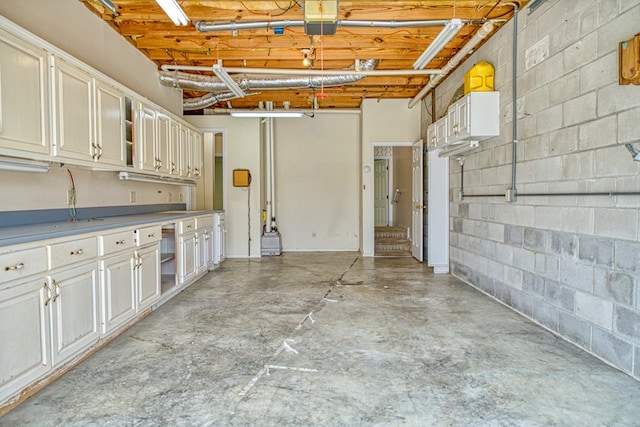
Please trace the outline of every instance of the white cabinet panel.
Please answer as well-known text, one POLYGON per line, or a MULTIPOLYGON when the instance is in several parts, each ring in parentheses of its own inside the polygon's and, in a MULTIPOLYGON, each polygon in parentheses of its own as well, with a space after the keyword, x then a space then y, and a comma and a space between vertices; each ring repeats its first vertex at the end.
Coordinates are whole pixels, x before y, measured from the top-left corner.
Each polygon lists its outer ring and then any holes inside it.
POLYGON ((472 92, 453 104, 448 108, 447 117, 448 122, 447 129, 447 137, 449 143, 468 140, 473 140, 480 141, 495 136, 499 135, 499 92, 472 92))
POLYGON ((156 171, 162 174, 170 174, 171 168, 171 159, 170 157, 172 141, 171 136, 171 119, 167 116, 163 114, 157 114, 157 132, 156 155, 156 171))
POLYGON ((54 366, 75 355, 80 353, 98 341, 99 337, 98 274, 96 261, 86 265, 61 272, 52 274, 50 278, 50 284, 52 291, 51 307, 52 311, 53 350, 52 357, 54 366))
POLYGON ((103 277, 101 282, 102 312, 102 326, 101 330, 104 335, 114 331, 120 326, 124 324, 135 316, 136 310, 136 300, 134 270, 134 259, 131 253, 126 253, 121 255, 101 261, 101 269, 103 277))
POLYGON ((135 252, 136 266, 136 270, 138 312, 147 308, 159 300, 161 292, 160 263, 160 244, 157 243, 149 247, 144 248, 135 252))
POLYGON ((49 154, 48 140, 49 136, 49 86, 47 53, 42 49, 34 47, 0 29, 0 152, 7 154, 19 155, 23 152, 49 154))
POLYGON ((181 137, 180 129, 180 125, 177 121, 171 120, 170 125, 170 136, 171 144, 170 142, 169 162, 170 160, 169 173, 172 175, 180 175, 179 166, 180 139, 181 137))
MULTIPOLYGON (((47 268, 47 250, 43 245, 42 247, 26 248, 23 250, 12 251, 0 254, 0 283, 7 282, 12 282, 17 283, 19 280, 38 273, 45 272, 47 268)), ((9 250, 12 248, 2 248, 9 250)))
POLYGON ((55 102, 55 120, 56 126, 54 155, 84 161, 95 161, 100 153, 94 138, 93 78, 90 74, 71 65, 56 56, 54 60, 54 90, 53 94, 55 102))
POLYGON ((48 372, 51 367, 51 362, 49 353, 50 345, 50 321, 48 307, 50 296, 50 289, 45 278, 39 278, 10 288, 0 289, 0 356, 0 402, 15 394, 28 385, 48 372))
POLYGON ((97 159, 100 163, 112 165, 121 167, 126 165, 125 126, 125 97, 120 91, 97 80, 95 93, 96 99, 96 142, 99 152, 97 159))
POLYGON ((196 276, 197 270, 197 253, 196 234, 194 233, 184 235, 180 236, 179 241, 178 266, 179 276, 179 283, 182 284, 189 282, 196 276))
POLYGON ((60 267, 90 260, 96 257, 98 252, 97 247, 97 239, 93 237, 80 239, 48 245, 49 259, 49 268, 54 269, 60 267))
POLYGON ((158 167, 156 148, 156 114, 155 110, 141 103, 137 103, 136 121, 134 126, 137 130, 136 135, 135 163, 140 170, 151 172, 156 172, 158 167))

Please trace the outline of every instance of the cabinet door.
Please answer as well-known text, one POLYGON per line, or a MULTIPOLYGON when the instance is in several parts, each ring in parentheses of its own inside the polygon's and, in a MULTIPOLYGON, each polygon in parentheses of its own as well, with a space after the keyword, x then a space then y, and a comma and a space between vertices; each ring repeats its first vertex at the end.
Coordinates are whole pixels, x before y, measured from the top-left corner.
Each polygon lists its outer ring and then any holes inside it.
POLYGON ((54 155, 73 159, 95 161, 100 153, 94 138, 93 123, 93 79, 89 74, 65 62, 59 58, 55 58, 54 77, 55 122, 56 126, 54 155))
POLYGON ((210 240, 209 233, 209 229, 201 229, 196 234, 197 263, 196 269, 196 273, 199 274, 208 271, 209 247, 210 240))
POLYGON ((96 144, 98 148, 98 154, 97 158, 100 163, 118 166, 122 167, 126 165, 125 128, 125 104, 124 95, 116 89, 97 81, 95 94, 96 96, 96 144))
POLYGON ((113 331, 134 317, 136 312, 136 299, 134 269, 134 259, 131 253, 127 253, 101 262, 102 278, 101 288, 102 294, 102 333, 106 334, 113 331))
POLYGON ((436 122, 436 140, 438 146, 446 145, 448 142, 447 134, 448 130, 448 118, 444 117, 436 122))
POLYGON ((181 136, 180 131, 180 124, 172 119, 170 125, 170 134, 169 157, 170 164, 169 167, 169 173, 172 175, 179 175, 179 161, 180 139, 181 136))
POLYGON ((52 309, 52 360, 54 366, 75 355, 79 354, 99 340, 99 328, 98 285, 97 262, 50 275, 50 284, 53 296, 51 305, 52 309))
POLYGON ((0 290, 0 357, 0 402, 17 393, 23 388, 48 372, 52 366, 49 353, 50 343, 50 319, 48 306, 51 294, 47 279, 43 278, 0 290))
POLYGON ((201 177, 203 169, 203 144, 202 137, 200 133, 194 130, 190 130, 191 138, 191 164, 192 168, 191 175, 192 177, 197 179, 201 177))
POLYGON ((136 274, 138 293, 138 312, 147 308, 160 299, 161 290, 160 286, 161 282, 160 277, 160 244, 158 243, 149 247, 136 251, 135 256, 137 262, 136 267, 136 274))
POLYGON ((188 129, 184 126, 180 126, 179 153, 179 173, 181 177, 189 177, 191 173, 190 158, 190 139, 188 129))
POLYGON ((214 213, 214 222, 216 225, 215 233, 214 252, 214 263, 219 264, 225 259, 226 255, 226 234, 224 213, 214 213))
POLYGON ((194 233, 180 236, 179 241, 179 258, 178 256, 179 283, 182 284, 187 283, 195 277, 197 270, 197 255, 196 234, 194 233))
POLYGON ((48 136, 49 122, 47 55, 44 50, 38 49, 9 34, 4 31, 0 30, 0 150, 4 153, 18 156, 24 152, 49 154, 48 136))
POLYGON ((156 167, 156 171, 165 174, 169 174, 171 170, 170 145, 171 147, 171 121, 169 117, 162 114, 157 114, 157 128, 156 167))
POLYGON ((154 110, 138 102, 136 122, 137 133, 136 150, 136 163, 138 168, 142 170, 155 172, 157 163, 156 144, 156 119, 154 110))
POLYGON ((426 136, 426 140, 428 148, 436 148, 438 144, 436 133, 436 122, 435 122, 428 126, 426 136))
POLYGON ((462 139, 466 138, 470 136, 470 101, 471 97, 465 97, 456 103, 457 114, 458 122, 458 127, 457 134, 458 138, 462 139))

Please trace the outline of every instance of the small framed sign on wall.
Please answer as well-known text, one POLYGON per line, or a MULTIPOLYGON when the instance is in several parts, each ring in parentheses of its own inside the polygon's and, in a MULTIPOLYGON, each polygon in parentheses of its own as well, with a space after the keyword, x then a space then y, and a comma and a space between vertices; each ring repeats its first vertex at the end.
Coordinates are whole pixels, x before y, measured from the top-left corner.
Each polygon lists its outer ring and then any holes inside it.
POLYGON ((251 180, 251 175, 249 169, 233 169, 233 187, 249 187, 251 180))

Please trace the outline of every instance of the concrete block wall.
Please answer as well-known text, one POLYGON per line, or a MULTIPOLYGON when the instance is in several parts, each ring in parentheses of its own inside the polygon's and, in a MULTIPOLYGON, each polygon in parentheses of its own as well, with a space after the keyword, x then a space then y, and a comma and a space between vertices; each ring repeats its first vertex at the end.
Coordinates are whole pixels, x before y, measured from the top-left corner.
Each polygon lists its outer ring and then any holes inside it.
POLYGON ((618 43, 640 33, 640 3, 636 0, 549 0, 531 13, 526 8, 519 13, 517 76, 518 93, 516 105, 518 120, 517 200, 509 204, 502 195, 511 185, 513 22, 508 23, 436 89, 436 116, 442 117, 453 94, 463 81, 465 72, 481 59, 494 63, 496 87, 501 93, 501 136, 483 142, 480 150, 465 156, 464 172, 465 198, 460 202, 461 166, 454 158, 450 162, 450 253, 452 273, 578 346, 640 380, 640 195, 603 196, 599 195, 525 196, 532 193, 640 192, 640 162, 634 162, 624 145, 631 142, 640 149, 640 86, 619 86, 618 81, 618 43))

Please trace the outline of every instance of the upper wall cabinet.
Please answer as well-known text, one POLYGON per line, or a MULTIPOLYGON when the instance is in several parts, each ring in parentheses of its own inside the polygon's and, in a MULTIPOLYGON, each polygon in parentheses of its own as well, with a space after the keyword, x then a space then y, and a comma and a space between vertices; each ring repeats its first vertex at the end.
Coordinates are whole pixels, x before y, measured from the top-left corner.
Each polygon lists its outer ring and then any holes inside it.
POLYGON ((160 161, 156 143, 156 111, 152 108, 139 102, 137 102, 136 115, 134 128, 137 130, 134 138, 135 144, 134 157, 137 168, 142 171, 155 172, 159 171, 161 160, 160 161))
POLYGON ((54 57, 54 88, 53 95, 55 102, 54 114, 56 126, 53 154, 57 156, 83 162, 102 165, 125 166, 126 158, 124 141, 125 105, 124 95, 118 90, 104 83, 94 79, 92 75, 66 62, 60 58, 54 57))
POLYGON ((47 54, 45 50, 34 47, 0 29, 0 153, 8 155, 19 155, 25 152, 46 155, 49 151, 48 139, 49 135, 49 106, 48 67, 47 54))

